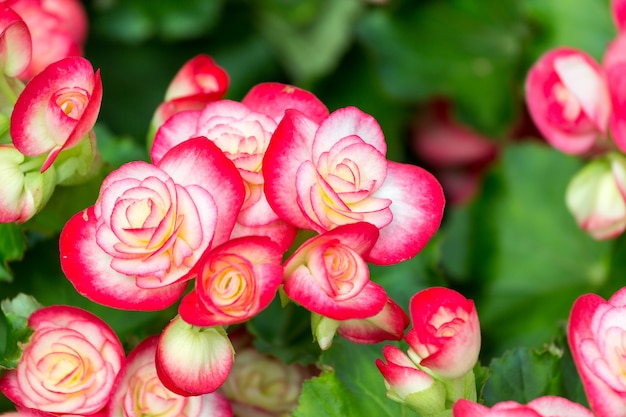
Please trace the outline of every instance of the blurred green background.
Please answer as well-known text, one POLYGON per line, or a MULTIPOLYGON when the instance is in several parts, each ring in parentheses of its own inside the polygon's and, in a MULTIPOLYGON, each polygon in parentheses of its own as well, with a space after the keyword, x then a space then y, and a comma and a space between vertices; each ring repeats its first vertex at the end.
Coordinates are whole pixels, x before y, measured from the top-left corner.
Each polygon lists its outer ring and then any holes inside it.
MULTIPOLYGON (((90 33, 84 53, 102 73, 104 96, 98 124, 98 143, 109 169, 134 159, 147 159, 146 135, 153 112, 162 101, 168 84, 182 64, 199 53, 209 54, 231 76, 227 98, 239 101, 254 84, 272 80, 296 85, 314 92, 331 110, 352 105, 374 116, 382 126, 389 146, 388 159, 428 166, 429 162, 411 153, 411 127, 433 97, 452 101, 455 119, 497 144, 500 156, 492 163, 472 201, 461 205, 448 204, 441 230, 424 251, 412 260, 393 267, 373 267, 372 274, 405 309, 412 294, 430 285, 450 285, 476 301, 483 334, 482 364, 518 346, 538 348, 549 342, 563 348, 562 333, 574 298, 588 291, 608 296, 624 285, 626 239, 598 243, 580 231, 563 203, 566 184, 583 162, 550 149, 538 137, 525 111, 523 88, 526 71, 544 51, 557 46, 578 47, 600 61, 608 43, 616 35, 607 0, 158 0, 92 0, 85 3, 90 19, 90 33)), ((102 177, 82 186, 57 190, 47 210, 26 226, 26 235, 15 225, 1 225, 0 254, 5 261, 0 288, 1 299, 23 292, 35 295, 43 304, 71 303, 91 309, 107 320, 130 347, 145 335, 157 332, 176 312, 128 313, 97 306, 77 295, 58 267, 57 233, 70 215, 94 203, 102 177)), ((263 314, 251 326, 265 351, 278 351, 298 339, 305 347, 300 359, 309 356, 311 341, 307 329, 286 338, 263 326, 263 314)))

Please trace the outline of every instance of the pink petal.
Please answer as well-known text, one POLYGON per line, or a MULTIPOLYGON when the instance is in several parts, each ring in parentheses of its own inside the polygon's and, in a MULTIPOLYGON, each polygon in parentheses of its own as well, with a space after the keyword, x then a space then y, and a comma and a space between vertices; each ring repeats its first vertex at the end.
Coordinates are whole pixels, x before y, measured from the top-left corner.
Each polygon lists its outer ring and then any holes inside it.
POLYGON ((317 123, 319 123, 328 115, 328 111, 325 105, 316 97, 311 93, 294 86, 278 83, 261 83, 252 88, 241 101, 253 111, 268 115, 278 121, 282 119, 286 110, 293 109, 300 111, 317 123))
POLYGON ((240 209, 243 203, 245 194, 242 180, 237 169, 215 144, 205 138, 201 137, 187 140, 183 146, 177 146, 166 153, 157 165, 170 175, 175 182, 184 186, 197 185, 211 192, 218 209, 218 217, 212 246, 218 245, 228 240, 235 224, 240 209), (198 172, 199 166, 207 170, 203 172, 198 172))
POLYGON ((301 210, 294 202, 299 198, 294 185, 296 174, 302 164, 311 160, 311 150, 314 137, 318 126, 315 122, 296 110, 288 110, 276 129, 273 135, 263 160, 263 173, 265 184, 265 191, 269 204, 281 218, 299 228, 312 229, 314 224, 304 216, 301 210))
POLYGON ((135 278, 120 274, 111 269, 110 265, 112 257, 104 252, 98 245, 95 238, 96 228, 95 214, 92 207, 73 216, 65 226, 61 233, 60 240, 61 266, 64 273, 80 294, 93 301, 101 304, 121 309, 149 311, 163 309, 172 304, 181 296, 185 289, 186 283, 175 284, 165 287, 150 289, 143 289, 136 286, 135 278))
POLYGON ((150 152, 151 159, 154 164, 158 164, 162 157, 173 147, 185 141, 198 135, 198 124, 201 110, 189 110, 176 113, 166 121, 158 130, 155 136, 150 152))
POLYGON ((409 318, 405 312, 389 297, 384 307, 379 313, 372 317, 364 319, 349 320, 341 321, 337 329, 337 333, 342 337, 354 343, 361 344, 374 344, 389 340, 401 340, 404 336, 404 332, 409 323, 409 318))
POLYGON ((363 141, 377 149, 382 155, 386 155, 386 144, 383 133, 377 121, 371 116, 354 107, 346 107, 335 111, 328 116, 320 125, 311 148, 313 159, 318 160, 321 154, 329 149, 340 139, 352 135, 360 137, 363 141))
POLYGON ((539 413, 543 416, 568 417, 595 417, 592 412, 581 405, 561 397, 553 396, 544 396, 528 402, 528 406, 539 413))
POLYGON ((180 69, 171 81, 165 94, 165 101, 169 101, 178 98, 199 95, 205 96, 206 102, 220 99, 226 92, 229 82, 228 75, 225 70, 215 63, 209 55, 200 54, 187 61, 180 69))
POLYGON ((30 63, 32 54, 32 42, 30 33, 26 24, 18 14, 8 7, 3 7, 0 11, 0 29, 3 31, 0 34, 0 60, 4 74, 10 77, 15 77, 24 72, 30 63))
POLYGON ((613 19, 616 26, 620 32, 624 31, 626 28, 626 1, 622 0, 611 0, 611 10, 613 19))
POLYGON ((441 186, 434 176, 420 167, 389 161, 388 166, 387 177, 384 184, 372 197, 387 199, 392 201, 390 208, 394 218, 391 223, 380 230, 380 237, 366 260, 376 264, 387 265, 398 263, 411 258, 421 251, 438 229, 442 219, 445 200, 441 186))

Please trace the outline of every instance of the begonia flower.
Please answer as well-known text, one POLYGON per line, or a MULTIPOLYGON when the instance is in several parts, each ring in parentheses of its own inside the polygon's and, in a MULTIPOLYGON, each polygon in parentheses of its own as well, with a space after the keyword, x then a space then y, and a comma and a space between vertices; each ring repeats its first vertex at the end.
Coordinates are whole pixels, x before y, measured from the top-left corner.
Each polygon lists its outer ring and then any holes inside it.
POLYGON ((31 314, 27 324, 34 330, 31 338, 23 347, 23 354, 16 369, 8 371, 0 378, 0 391, 20 408, 26 408, 56 415, 91 415, 101 412, 106 405, 113 388, 115 379, 122 366, 125 359, 123 347, 115 334, 107 324, 92 314, 76 307, 66 306, 43 307, 31 314))
POLYGON ((77 0, 5 0, 4 4, 14 10, 26 23, 30 32, 32 40, 32 59, 26 69, 19 74, 20 79, 27 82, 49 65, 70 56, 81 56, 87 33, 87 15, 81 2, 77 0))
POLYGON ((276 358, 261 353, 250 346, 237 352, 230 374, 218 391, 224 394, 231 403, 235 416, 246 417, 281 417, 290 415, 297 405, 299 397, 304 381, 313 375, 309 369, 297 363, 287 364, 276 358))
POLYGON ((0 8, 0 67, 4 75, 11 77, 15 77, 24 71, 30 63, 32 54, 32 43, 30 33, 26 24, 18 14, 4 4, 0 8))
POLYGON ((228 240, 244 197, 244 189, 237 169, 214 144, 204 138, 194 138, 174 147, 155 166, 138 160, 123 165, 104 179, 96 205, 74 215, 65 226, 60 237, 61 267, 78 292, 96 302, 116 308, 136 310, 153 310, 162 309, 174 303, 183 293, 187 280, 193 277, 196 264, 209 249, 228 240))
POLYGON ((354 107, 347 107, 333 112, 319 124, 298 110, 287 110, 272 138, 264 158, 265 193, 268 201, 278 215, 298 228, 313 230, 322 233, 341 225, 363 222, 371 223, 380 230, 380 237, 365 260, 379 264, 394 264, 413 257, 423 248, 439 227, 443 213, 444 199, 441 185, 430 173, 417 166, 386 161, 386 145, 382 131, 375 119, 354 107))
POLYGON ((453 417, 594 417, 593 413, 581 405, 564 398, 555 396, 544 396, 533 400, 527 404, 523 405, 513 401, 506 401, 498 403, 490 408, 474 402, 463 399, 458 400, 453 406, 453 417))
POLYGON ((613 238, 621 234, 626 228, 626 159, 622 154, 611 153, 587 163, 571 180, 566 191, 566 205, 574 217, 579 227, 595 239, 600 240, 613 238))
POLYGON ((446 389, 443 383, 434 379, 431 375, 417 368, 407 355, 395 346, 387 345, 382 348, 386 363, 380 359, 376 359, 376 365, 383 376, 387 390, 387 397, 397 402, 403 403, 420 415, 425 416, 435 415, 446 410, 446 389))
POLYGON ((234 163, 238 168, 246 188, 246 198, 233 233, 233 237, 256 235, 268 236, 284 250, 288 249, 295 237, 296 229, 277 215, 268 204, 264 191, 263 158, 278 121, 284 111, 291 106, 318 117, 320 113, 327 112, 326 108, 313 94, 295 87, 275 83, 252 89, 241 103, 228 100, 223 100, 210 103, 200 111, 187 111, 178 113, 165 122, 157 132, 151 151, 151 157, 154 163, 158 162, 164 153, 173 146, 194 136, 204 136, 215 143, 234 163))
POLYGON ((207 55, 202 54, 196 56, 185 63, 176 74, 168 86, 163 103, 157 108, 150 125, 149 141, 152 141, 157 130, 165 121, 175 114, 185 110, 200 110, 208 103, 222 98, 226 92, 229 82, 228 74, 207 55))
POLYGON ((107 417, 177 417, 181 416, 192 417, 232 417, 233 413, 229 401, 220 393, 214 393, 196 396, 182 396, 171 391, 162 384, 157 374, 155 358, 158 341, 158 337, 154 336, 146 339, 130 352, 125 366, 118 375, 108 406, 107 417))
POLYGON ((378 229, 369 223, 356 223, 342 226, 312 238, 303 243, 284 264, 284 292, 288 297, 312 312, 336 320, 360 319, 374 316, 382 310, 386 303, 387 296, 383 287, 370 280, 368 267, 363 258, 372 248, 378 237, 378 229))
POLYGON ((234 349, 224 329, 220 326, 208 327, 199 327, 188 324, 181 317, 177 317, 168 324, 160 336, 155 357, 158 376, 165 387, 178 394, 185 396, 203 395, 216 391, 224 382, 228 376, 233 364, 234 349))
POLYGON ((413 327, 407 334, 405 339, 410 348, 408 353, 412 360, 423 368, 427 368, 434 373, 444 378, 451 379, 459 379, 471 371, 477 362, 480 349, 481 337, 478 316, 473 302, 454 290, 442 287, 432 287, 419 292, 412 297, 410 303, 410 314, 413 327))
POLYGON ((49 168, 61 151, 75 146, 85 137, 95 124, 102 100, 102 84, 98 69, 95 73, 89 60, 79 57, 70 57, 53 63, 31 80, 17 99, 11 118, 10 131, 14 146, 25 155, 36 156, 48 154, 42 168, 42 172, 49 168))
POLYGON ((561 47, 547 52, 531 67, 526 80, 526 102, 531 116, 540 132, 553 147, 567 154, 582 154, 592 149, 599 139, 605 135, 611 110, 611 102, 603 69, 586 53, 574 49, 561 47))
POLYGON ((42 158, 32 158, 26 157, 11 145, 0 145, 0 177, 2 181, 0 185, 0 223, 22 223, 30 219, 44 207, 54 191, 56 183, 56 172, 53 168, 41 174, 40 167, 43 162, 42 158))
POLYGON ((626 287, 618 291, 607 301, 595 294, 587 294, 580 297, 575 301, 570 314, 568 326, 568 342, 586 394, 591 408, 597 417, 626 417, 626 365, 624 361, 623 353, 626 349, 626 287))
POLYGON ((194 290, 184 297, 179 307, 179 314, 187 323, 198 326, 229 325, 246 321, 268 306, 274 297, 283 279, 282 252, 278 246, 267 237, 251 236, 231 240, 212 250, 198 265, 194 290))

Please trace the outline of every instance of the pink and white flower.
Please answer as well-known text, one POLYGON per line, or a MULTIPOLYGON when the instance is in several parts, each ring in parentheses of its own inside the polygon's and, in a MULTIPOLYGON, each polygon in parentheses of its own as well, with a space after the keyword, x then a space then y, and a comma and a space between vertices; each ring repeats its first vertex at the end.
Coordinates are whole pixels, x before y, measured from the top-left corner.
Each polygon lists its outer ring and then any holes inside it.
MULTIPOLYGON (((200 110, 208 103, 222 98, 226 92, 229 82, 228 74, 207 55, 201 54, 193 58, 184 64, 173 78, 166 91, 164 102, 158 107, 151 123, 151 130, 155 133, 158 128, 173 115, 185 110, 200 110)), ((150 134, 150 139, 154 138, 154 134, 150 134)))
POLYGON ((221 386, 229 375, 233 364, 234 349, 224 329, 220 326, 210 327, 199 327, 188 324, 179 317, 175 317, 164 330, 159 339, 155 358, 158 376, 163 384, 170 390, 180 395, 187 396, 201 395, 214 392, 221 386))
POLYGON ((14 77, 25 71, 30 63, 32 55, 32 43, 30 33, 26 24, 20 16, 4 4, 0 8, 0 67, 5 76, 14 77))
POLYGON ((587 294, 578 298, 573 305, 568 324, 568 340, 573 358, 581 378, 591 408, 598 417, 626 417, 626 365, 623 354, 626 349, 626 287, 618 291, 607 301, 595 294, 587 294))
POLYGON ((156 350, 159 338, 155 336, 146 339, 137 346, 129 355, 125 366, 118 375, 113 392, 109 401, 107 417, 176 417, 180 416, 193 417, 232 417, 233 413, 228 400, 219 392, 197 396, 182 396, 171 391, 162 384, 158 376, 155 361, 156 350))
POLYGON ((296 110, 288 110, 276 130, 264 157, 265 190, 268 202, 279 216, 299 228, 313 230, 322 233, 338 226, 360 222, 370 223, 380 230, 380 237, 365 260, 380 264, 394 264, 410 258, 419 252, 438 229, 443 214, 444 198, 440 184, 430 173, 416 166, 386 161, 386 145, 382 131, 376 120, 353 106, 335 111, 319 123, 296 110))
POLYGON ((544 396, 531 401, 527 404, 523 405, 513 401, 505 401, 496 404, 491 408, 463 399, 458 400, 453 407, 453 417, 594 417, 593 413, 581 405, 561 397, 551 396, 544 396))
POLYGON ((155 165, 139 161, 128 163, 110 174, 103 182, 96 204, 72 217, 63 229, 60 239, 61 267, 80 294, 94 301, 117 309, 154 310, 165 308, 175 302, 183 293, 187 280, 194 276, 196 264, 209 249, 228 240, 244 197, 243 185, 236 168, 214 144, 204 138, 194 138, 174 147, 155 165))
POLYGON ((88 22, 86 13, 80 1, 76 0, 5 0, 4 4, 12 9, 21 16, 28 26, 32 39, 32 60, 26 69, 19 74, 20 79, 26 82, 42 71, 49 65, 66 57, 82 55, 83 44, 86 38, 88 22))
POLYGON ((626 70, 626 33, 622 33, 608 45, 603 61, 603 66, 605 69, 612 109, 609 119, 609 128, 613 141, 622 152, 626 151, 626 77, 624 74, 626 70))
POLYGON ((179 313, 184 321, 192 325, 203 326, 229 325, 246 321, 268 306, 274 297, 283 279, 282 252, 278 246, 267 237, 251 236, 231 240, 210 251, 198 266, 194 290, 184 297, 179 307, 179 313))
POLYGON ((215 143, 234 163, 238 168, 246 188, 246 198, 233 233, 233 237, 260 235, 271 237, 284 250, 288 249, 295 237, 295 228, 278 217, 269 205, 264 192, 263 158, 279 118, 288 106, 294 106, 308 113, 316 115, 327 110, 323 104, 311 93, 293 87, 280 84, 273 84, 252 89, 242 103, 226 100, 209 103, 203 110, 181 112, 170 118, 157 132, 151 151, 151 159, 157 163, 165 152, 173 146, 195 136, 204 136, 215 143))
POLYGON ((604 71, 593 59, 584 52, 569 48, 557 48, 546 53, 531 67, 526 80, 526 102, 532 118, 540 132, 551 145, 560 151, 571 154, 582 154, 592 149, 600 137, 605 135, 611 110, 611 102, 604 71))
POLYGON ((396 346, 387 345, 382 348, 386 363, 380 359, 376 359, 376 365, 383 376, 387 390, 387 397, 395 401, 405 404, 420 415, 430 416, 443 412, 446 408, 446 390, 445 385, 422 370, 417 368, 410 358, 396 346))
POLYGON ((30 339, 23 347, 23 355, 16 369, 6 372, 0 379, 0 391, 18 406, 58 415, 91 415, 101 412, 106 405, 113 388, 115 379, 125 360, 123 347, 115 334, 106 323, 92 314, 79 308, 67 306, 50 306, 36 311, 29 317, 28 324, 34 331, 30 339))
POLYGON ((61 151, 76 146, 89 132, 96 122, 102 99, 102 84, 99 73, 94 71, 89 61, 80 57, 71 57, 53 63, 31 80, 17 99, 11 118, 10 132, 14 146, 24 154, 30 156, 48 155, 42 168, 42 172, 49 168, 61 151))
POLYGON ((481 341, 479 321, 473 301, 467 299, 459 293, 451 289, 440 287, 432 287, 419 292, 412 297, 410 303, 410 314, 413 327, 407 334, 405 338, 410 348, 408 354, 414 362, 438 375, 448 379, 459 379, 471 371, 477 362, 481 341))
POLYGON ((368 267, 363 258, 371 249, 377 240, 378 232, 376 227, 368 223, 357 223, 342 226, 310 239, 300 246, 284 264, 284 292, 288 297, 314 313, 336 320, 360 319, 374 316, 382 310, 386 303, 387 297, 384 288, 370 280, 368 267))

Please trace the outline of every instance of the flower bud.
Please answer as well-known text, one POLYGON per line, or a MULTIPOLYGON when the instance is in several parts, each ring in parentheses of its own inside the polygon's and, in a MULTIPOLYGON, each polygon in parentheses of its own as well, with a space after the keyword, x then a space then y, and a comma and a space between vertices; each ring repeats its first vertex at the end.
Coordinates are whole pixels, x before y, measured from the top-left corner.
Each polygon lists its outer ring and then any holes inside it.
POLYGON ((376 365, 384 378, 387 389, 387 396, 392 400, 403 403, 420 415, 427 416, 438 414, 446 409, 446 390, 444 385, 422 370, 418 369, 408 356, 395 346, 387 345, 382 348, 386 363, 377 358, 376 365))
POLYGON ((8 223, 13 222, 22 223, 31 218, 43 208, 54 191, 56 180, 56 173, 54 168, 40 174, 40 169, 44 158, 30 158, 23 155, 16 149, 10 145, 0 145, 0 177, 2 181, 0 185, 0 223, 8 223))
POLYGON ((566 193, 566 204, 581 229, 582 229, 595 239, 599 240, 612 238, 622 233, 626 227, 626 203, 620 189, 626 189, 624 180, 626 169, 626 157, 613 153, 604 157, 596 159, 584 166, 569 183, 566 193))
POLYGON ((422 367, 427 368, 435 374, 446 379, 458 379, 469 373, 477 362, 481 341, 478 317, 473 301, 467 299, 457 292, 448 288, 438 287, 433 287, 421 291, 414 295, 410 302, 410 313, 413 327, 407 334, 405 338, 410 347, 409 355, 414 362, 422 367))

